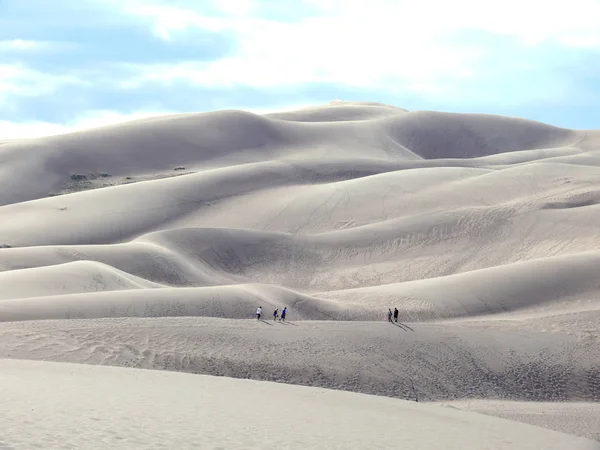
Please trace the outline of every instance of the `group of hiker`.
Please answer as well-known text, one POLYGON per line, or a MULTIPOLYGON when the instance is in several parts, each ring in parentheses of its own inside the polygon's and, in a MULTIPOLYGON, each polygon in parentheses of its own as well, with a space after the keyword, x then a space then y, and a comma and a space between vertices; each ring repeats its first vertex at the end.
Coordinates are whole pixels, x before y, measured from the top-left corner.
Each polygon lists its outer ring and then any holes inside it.
MULTIPOLYGON (((285 319, 287 311, 287 307, 284 307, 281 312, 281 316, 279 318, 279 309, 277 308, 274 310, 273 315, 273 321, 277 320, 278 317, 280 321, 285 321, 285 319)), ((259 321, 262 315, 262 308, 263 307, 259 306, 256 313, 257 318, 259 321)))
MULTIPOLYGON (((275 308, 275 311, 273 311, 273 321, 277 320, 285 322, 285 316, 287 312, 287 306, 281 310, 281 318, 279 315, 279 308, 275 308)), ((399 314, 398 308, 394 308, 393 313, 391 308, 388 308, 388 322, 398 322, 398 312, 399 314)), ((262 306, 259 306, 256 312, 256 317, 259 321, 262 316, 262 306)))
MULTIPOLYGON (((273 312, 273 322, 279 318, 280 321, 285 321, 287 311, 287 307, 284 307, 281 312, 281 314, 279 317, 279 310, 277 307, 273 312)), ((390 307, 387 314, 388 320, 390 322, 398 322, 399 310, 395 307, 393 313, 390 307)), ((262 306, 259 306, 256 312, 257 319, 260 320, 262 315, 262 306)))

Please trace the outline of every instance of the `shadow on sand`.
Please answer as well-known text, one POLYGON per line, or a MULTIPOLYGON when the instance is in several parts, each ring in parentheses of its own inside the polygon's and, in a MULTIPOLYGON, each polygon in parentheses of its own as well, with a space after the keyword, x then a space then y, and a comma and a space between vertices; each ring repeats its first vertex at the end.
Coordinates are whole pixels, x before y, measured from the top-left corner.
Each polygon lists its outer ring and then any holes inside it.
POLYGON ((274 326, 272 325, 274 324, 270 323, 264 319, 258 319, 258 321, 270 326, 274 326))
POLYGON ((410 330, 410 331, 414 332, 414 329, 413 329, 407 325, 400 322, 392 322, 394 325, 406 331, 410 330))
POLYGON ((298 326, 298 325, 292 322, 286 321, 280 321, 276 322, 284 325, 289 325, 298 326))

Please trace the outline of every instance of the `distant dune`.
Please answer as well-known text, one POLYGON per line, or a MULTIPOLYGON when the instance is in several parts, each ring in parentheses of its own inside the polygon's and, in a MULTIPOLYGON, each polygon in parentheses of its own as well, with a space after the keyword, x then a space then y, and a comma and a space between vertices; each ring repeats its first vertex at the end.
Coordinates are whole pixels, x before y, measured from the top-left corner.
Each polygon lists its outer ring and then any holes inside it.
POLYGON ((412 111, 380 103, 335 101, 325 105, 261 115, 235 110, 161 116, 57 136, 1 142, 0 149, 0 290, 0 357, 161 369, 301 384, 434 402, 458 402, 468 408, 511 418, 598 440, 592 430, 600 421, 578 421, 600 398, 600 281, 600 130, 571 130, 518 118, 491 115, 412 111), (547 402, 562 402, 553 415, 572 414, 571 420, 534 421, 532 416, 547 402), (273 309, 287 307, 289 323, 272 320, 273 309), (387 309, 399 308, 401 324, 387 324, 387 309), (263 321, 254 318, 258 305, 263 307, 263 321))

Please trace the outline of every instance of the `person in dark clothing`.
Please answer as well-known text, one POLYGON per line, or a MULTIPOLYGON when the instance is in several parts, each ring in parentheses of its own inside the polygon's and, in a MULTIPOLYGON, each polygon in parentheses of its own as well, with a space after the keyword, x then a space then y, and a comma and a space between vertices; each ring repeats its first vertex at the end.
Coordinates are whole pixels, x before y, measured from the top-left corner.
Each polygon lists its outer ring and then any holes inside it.
POLYGON ((276 308, 273 313, 273 320, 275 321, 277 319, 278 315, 278 308, 276 308))
POLYGON ((284 307, 282 310, 281 315, 281 319, 279 320, 284 321, 285 321, 286 314, 287 312, 287 307, 284 307))
POLYGON ((398 322, 398 318, 399 312, 397 308, 394 309, 394 315, 393 313, 394 319, 395 320, 393 321, 398 322))

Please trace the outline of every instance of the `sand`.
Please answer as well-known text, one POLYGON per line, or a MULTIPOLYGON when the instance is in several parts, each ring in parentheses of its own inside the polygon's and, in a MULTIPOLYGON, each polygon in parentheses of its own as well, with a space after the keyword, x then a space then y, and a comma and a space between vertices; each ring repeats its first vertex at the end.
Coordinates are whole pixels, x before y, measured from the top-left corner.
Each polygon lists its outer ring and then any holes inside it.
POLYGON ((385 322, 288 320, 294 317, 293 312, 286 322, 274 321, 268 316, 263 320, 243 320, 191 317, 162 317, 83 320, 52 320, 4 323, 0 327, 0 357, 109 365, 168 370, 290 383, 390 396, 415 401, 431 401, 485 398, 518 401, 567 401, 571 402, 600 401, 600 372, 597 365, 600 353, 594 338, 593 317, 582 314, 578 321, 572 319, 558 328, 556 320, 542 319, 506 323, 498 320, 496 327, 487 322, 429 323, 400 323, 392 325, 385 322))
POLYGON ((597 440, 600 420, 586 419, 600 398, 599 304, 600 236, 596 228, 600 218, 600 130, 567 130, 523 119, 488 115, 405 110, 391 105, 340 101, 310 108, 260 115, 242 111, 221 111, 150 118, 58 136, 6 141, 0 151, 0 201, 0 357, 155 369, 271 381, 435 403, 441 402, 597 440), (289 324, 271 320, 272 310, 288 306, 289 324), (386 311, 398 307, 401 324, 387 324, 386 311), (266 319, 258 322, 253 314, 261 304, 266 319))
POLYGON ((557 449, 591 450, 600 448, 600 443, 480 414, 387 398, 273 383, 153 371, 42 362, 0 360, 0 382, 11 387, 3 396, 3 411, 0 422, 3 434, 0 440, 0 448, 85 448, 89 449, 172 448, 240 449, 244 448, 278 449, 314 449, 329 448, 346 449, 401 448, 410 450, 436 448, 468 450, 505 449, 557 449))
POLYGON ((600 429, 597 418, 600 414, 600 403, 558 402, 545 402, 541 403, 533 402, 500 401, 484 400, 476 400, 474 401, 459 401, 448 403, 442 403, 443 406, 453 406, 464 410, 468 410, 517 421, 577 435, 583 435, 600 442, 600 429))

